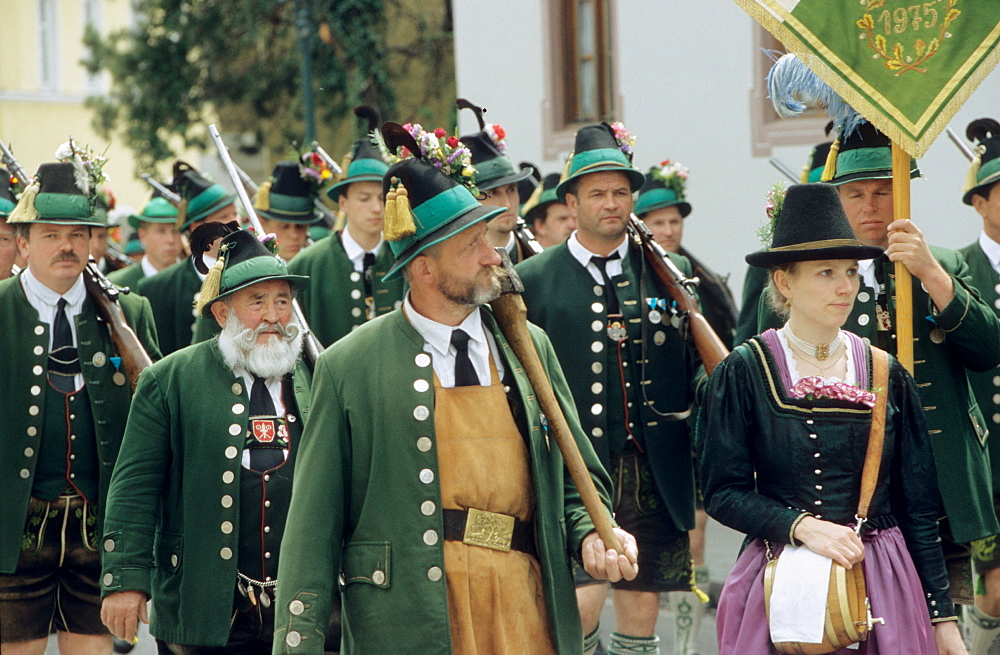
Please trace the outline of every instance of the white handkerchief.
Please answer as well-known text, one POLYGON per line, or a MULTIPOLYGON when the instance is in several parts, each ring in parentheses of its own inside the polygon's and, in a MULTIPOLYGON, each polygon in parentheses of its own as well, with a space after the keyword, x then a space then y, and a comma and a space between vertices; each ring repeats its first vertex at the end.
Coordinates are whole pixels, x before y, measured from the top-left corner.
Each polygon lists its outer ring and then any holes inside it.
POLYGON ((800 547, 786 545, 779 558, 770 600, 770 631, 772 642, 793 642, 820 643, 823 638, 827 593, 832 562, 831 558, 816 553, 804 546, 800 547))

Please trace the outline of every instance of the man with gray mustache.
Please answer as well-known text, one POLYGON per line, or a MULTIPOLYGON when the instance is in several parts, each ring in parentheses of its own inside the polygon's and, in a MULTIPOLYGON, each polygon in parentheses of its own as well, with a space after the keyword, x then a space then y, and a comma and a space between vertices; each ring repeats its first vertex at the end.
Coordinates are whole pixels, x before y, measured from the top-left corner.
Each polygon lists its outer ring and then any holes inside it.
POLYGON ((269 247, 274 235, 261 242, 249 231, 234 231, 228 225, 208 224, 191 235, 194 253, 224 234, 217 262, 208 271, 197 309, 204 317, 214 317, 223 330, 216 338, 178 350, 142 373, 110 489, 102 552, 102 618, 113 634, 127 641, 133 638, 139 621, 147 622, 146 601, 152 597, 154 610, 150 629, 162 653, 270 653, 274 619, 273 600, 277 578, 278 549, 284 528, 301 429, 308 414, 311 375, 300 359, 304 334, 292 311, 293 292, 308 278, 288 274, 285 265, 269 247))

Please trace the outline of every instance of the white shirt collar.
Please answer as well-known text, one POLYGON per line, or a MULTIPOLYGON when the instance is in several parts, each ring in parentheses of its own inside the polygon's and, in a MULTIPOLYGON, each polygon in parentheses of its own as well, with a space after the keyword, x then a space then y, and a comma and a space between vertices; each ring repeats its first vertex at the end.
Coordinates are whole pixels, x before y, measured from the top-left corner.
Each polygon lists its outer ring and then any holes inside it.
POLYGON ((451 340, 452 332, 456 329, 461 329, 469 335, 470 339, 482 344, 487 344, 485 333, 480 314, 478 309, 471 312, 459 326, 454 327, 442 324, 425 317, 418 313, 413 307, 408 293, 404 301, 406 315, 412 325, 437 354, 448 355, 451 347, 451 340))
POLYGON ((25 268, 21 276, 22 285, 29 300, 37 308, 39 303, 55 309, 60 298, 65 298, 71 315, 78 313, 86 296, 86 290, 82 272, 69 290, 64 294, 60 295, 40 281, 33 275, 29 266, 25 268))
MULTIPOLYGON (((590 251, 579 242, 576 231, 574 231, 567 240, 567 246, 571 255, 587 270, 598 284, 604 284, 600 271, 590 259, 595 256, 601 256, 590 251)), ((611 252, 618 252, 620 258, 608 261, 606 265, 607 274, 611 278, 621 274, 623 270, 623 262, 628 253, 628 237, 623 237, 622 243, 611 252)))
POLYGON ((350 233, 350 229, 348 225, 341 233, 341 242, 348 257, 355 265, 355 270, 362 271, 359 267, 363 265, 363 257, 366 252, 371 252, 377 255, 380 251, 383 244, 383 239, 381 238, 373 250, 367 251, 356 241, 350 233))
POLYGON ((516 240, 515 235, 513 231, 511 231, 508 243, 504 247, 510 255, 514 255, 516 251, 516 240))
POLYGON ((867 259, 863 260, 859 260, 858 266, 860 276, 864 285, 875 290, 876 296, 879 295, 880 289, 875 274, 874 263, 875 259, 867 259))
POLYGON ((140 265, 142 270, 145 277, 150 277, 158 273, 160 271, 149 261, 148 255, 144 255, 140 261, 140 265))
POLYGON ((979 241, 979 245, 989 261, 994 270, 1000 273, 1000 243, 998 243, 991 238, 984 231, 980 233, 979 241))

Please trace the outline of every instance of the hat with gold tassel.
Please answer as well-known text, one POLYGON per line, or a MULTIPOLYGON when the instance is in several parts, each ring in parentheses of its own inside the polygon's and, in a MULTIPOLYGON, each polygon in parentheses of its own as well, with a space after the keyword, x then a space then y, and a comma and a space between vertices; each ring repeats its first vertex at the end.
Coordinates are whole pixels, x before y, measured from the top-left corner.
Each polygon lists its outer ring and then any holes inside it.
POLYGON ((102 226, 94 217, 93 194, 90 188, 81 187, 77 167, 72 161, 41 164, 34 178, 28 183, 17 204, 7 218, 7 223, 42 223, 72 225, 102 226))
POLYGON ((190 243, 196 269, 206 277, 194 309, 206 317, 210 316, 212 304, 241 289, 266 280, 287 280, 296 288, 303 286, 309 277, 289 274, 286 265, 277 255, 277 241, 273 234, 266 235, 263 239, 258 239, 251 231, 238 229, 236 222, 224 223, 209 223, 199 226, 191 235, 190 243), (221 237, 217 260, 209 267, 202 255, 210 249, 212 244, 221 237))
POLYGON ((173 168, 173 178, 169 188, 182 197, 183 210, 179 208, 178 219, 181 223, 178 228, 183 231, 190 227, 193 223, 207 217, 211 214, 235 202, 236 198, 235 194, 228 193, 224 187, 209 180, 184 161, 176 161, 173 168))
POLYGON ((395 159, 382 180, 385 197, 385 221, 384 236, 397 260, 383 280, 387 281, 398 277, 409 262, 429 247, 445 240, 481 221, 487 221, 504 212, 503 207, 483 207, 478 200, 479 192, 475 183, 475 169, 472 165, 469 151, 457 137, 447 135, 442 128, 428 133, 418 124, 401 125, 389 122, 382 125, 381 136, 383 148, 395 159))
POLYGON ((355 115, 367 121, 367 129, 365 137, 356 141, 345 158, 343 165, 340 180, 325 191, 327 195, 333 202, 339 202, 339 197, 346 194, 350 184, 357 182, 376 182, 381 183, 384 175, 388 168, 384 154, 372 141, 372 137, 378 130, 380 121, 378 113, 374 108, 367 106, 359 106, 354 109, 355 115))
MULTIPOLYGON (((254 207, 258 214, 269 219, 286 223, 311 223, 317 219, 314 201, 318 196, 318 190, 326 180, 322 176, 325 167, 318 170, 311 165, 289 161, 278 161, 269 179, 259 186, 254 203, 254 207)), ((303 156, 312 165, 312 152, 303 156)))
POLYGON ((966 134, 967 138, 977 144, 974 150, 975 155, 968 173, 963 200, 966 205, 971 205, 973 197, 977 194, 987 196, 993 184, 1000 181, 1000 123, 993 119, 988 118, 976 119, 967 127, 966 134))

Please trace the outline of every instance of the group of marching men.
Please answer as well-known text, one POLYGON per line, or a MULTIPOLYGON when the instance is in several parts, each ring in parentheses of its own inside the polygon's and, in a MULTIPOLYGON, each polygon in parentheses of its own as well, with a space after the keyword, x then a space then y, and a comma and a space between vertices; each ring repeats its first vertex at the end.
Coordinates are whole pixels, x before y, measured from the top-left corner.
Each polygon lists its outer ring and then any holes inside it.
MULTIPOLYGON (((458 138, 407 123, 355 142, 339 175, 314 156, 279 162, 252 202, 266 234, 240 229, 237 197, 180 161, 167 188, 181 201, 156 196, 129 220, 145 250, 139 262, 109 273, 125 320, 154 362, 134 381, 85 280, 88 261, 105 227, 97 184, 87 183, 85 156, 40 165, 31 180, 0 180, 0 278, 0 318, 8 348, 0 368, 11 383, 0 413, 3 529, 0 533, 0 636, 6 652, 42 652, 52 631, 64 652, 99 653, 129 649, 140 621, 148 622, 160 653, 658 653, 659 594, 667 592, 674 617, 674 653, 694 654, 709 581, 691 435, 704 371, 681 313, 629 234, 629 216, 638 214, 684 275, 698 278, 703 313, 728 348, 773 325, 760 299, 766 273, 748 276, 739 318, 727 284, 681 247, 687 169, 667 160, 643 173, 631 166, 635 140, 620 123, 583 126, 565 172, 542 176, 508 158, 505 133, 477 110, 481 131, 458 138), (505 249, 523 285, 531 341, 622 546, 619 553, 598 539, 509 334, 505 334, 489 305, 500 293, 500 249, 505 249), (339 207, 343 228, 317 234, 315 200, 324 192, 339 207), (616 622, 605 645, 598 625, 609 581, 616 622), (326 349, 316 362, 303 357, 303 342, 313 337, 326 349)), ((959 253, 926 246, 913 223, 893 228, 914 237, 930 263, 914 276, 947 276, 955 288, 954 326, 916 321, 915 374, 933 443, 945 519, 941 523, 953 598, 964 603, 972 653, 986 653, 1000 638, 1000 533, 991 479, 1000 475, 1000 453, 991 457, 987 436, 1000 416, 1000 124, 983 119, 969 127, 977 154, 963 199, 984 218, 980 238, 959 253), (965 344, 996 335, 971 358, 965 344)), ((834 148, 819 145, 801 181, 834 184, 858 242, 887 249, 893 204, 888 139, 867 125, 834 148)), ((884 256, 862 267, 862 289, 845 328, 894 353, 892 262, 884 256)))

